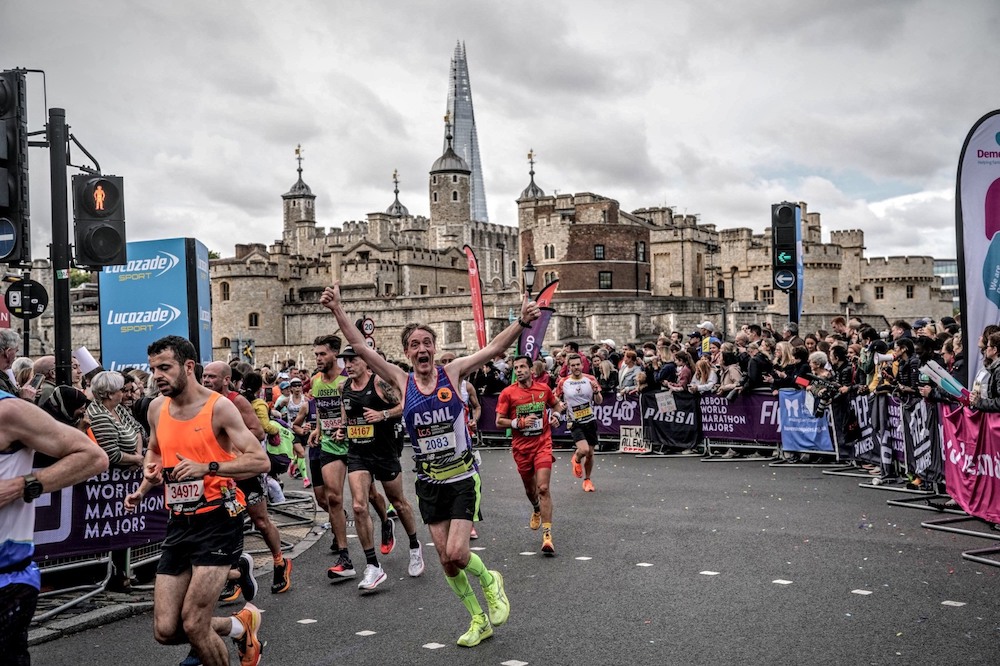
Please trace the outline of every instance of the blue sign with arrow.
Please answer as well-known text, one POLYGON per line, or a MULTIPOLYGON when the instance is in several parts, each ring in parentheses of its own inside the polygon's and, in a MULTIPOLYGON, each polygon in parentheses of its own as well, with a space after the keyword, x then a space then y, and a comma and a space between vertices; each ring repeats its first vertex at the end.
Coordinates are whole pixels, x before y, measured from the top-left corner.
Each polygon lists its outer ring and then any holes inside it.
POLYGON ((795 273, 790 270, 782 270, 774 273, 774 283, 777 288, 783 291, 787 291, 795 285, 796 281, 795 273))
POLYGON ((8 219, 4 218, 0 218, 0 260, 7 258, 12 253, 15 248, 17 237, 17 231, 13 223, 8 219))

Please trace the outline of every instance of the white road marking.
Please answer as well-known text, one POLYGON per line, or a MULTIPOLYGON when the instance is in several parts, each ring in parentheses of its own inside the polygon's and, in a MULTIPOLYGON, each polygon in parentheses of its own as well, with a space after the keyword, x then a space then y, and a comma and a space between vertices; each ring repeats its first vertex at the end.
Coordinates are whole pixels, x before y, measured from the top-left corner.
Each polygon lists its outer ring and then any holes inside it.
POLYGON ((537 554, 534 552, 524 551, 526 552, 520 552, 519 554, 523 556, 531 556, 537 554))
POLYGON ((579 561, 588 561, 592 559, 591 557, 587 556, 582 556, 574 558, 579 561))
POLYGON ((370 636, 376 634, 377 632, 369 630, 363 630, 355 633, 357 634, 355 635, 364 636, 370 636))
POLYGON ((961 602, 947 600, 942 602, 942 606, 943 605, 954 607, 960 607, 966 605, 966 602, 961 602))
POLYGON ((654 565, 651 563, 641 562, 636 564, 636 566, 641 567, 650 567, 654 565))
POLYGON ((860 589, 851 590, 853 594, 864 595, 871 595, 873 591, 860 589))
POLYGON ((311 624, 319 622, 317 621, 319 620, 306 618, 298 621, 296 621, 300 624, 311 624))
POLYGON ((442 648, 447 647, 443 644, 432 642, 423 645, 424 648, 433 650, 442 648))
POLYGON ((782 585, 787 585, 792 584, 792 581, 788 580, 780 579, 776 579, 772 581, 772 583, 782 585))
POLYGON ((702 575, 711 576, 719 575, 720 572, 710 571, 705 571, 698 572, 702 575))
POLYGON ((501 666, 528 666, 528 662, 525 662, 517 660, 509 660, 504 662, 501 662, 501 666))

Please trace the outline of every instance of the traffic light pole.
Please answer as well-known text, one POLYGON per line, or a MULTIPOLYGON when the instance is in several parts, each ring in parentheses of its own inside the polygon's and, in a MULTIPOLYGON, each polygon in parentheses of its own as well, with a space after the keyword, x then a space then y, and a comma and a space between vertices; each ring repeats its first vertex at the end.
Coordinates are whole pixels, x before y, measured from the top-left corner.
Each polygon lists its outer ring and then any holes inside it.
POLYGON ((56 366, 56 384, 61 385, 72 385, 72 349, 70 312, 69 245, 67 185, 67 131, 64 108, 51 108, 49 112, 47 130, 50 164, 52 241, 50 248, 50 257, 53 273, 52 307, 54 327, 54 351, 56 366))
POLYGON ((797 285, 787 292, 789 297, 789 322, 798 325, 799 323, 798 300, 798 290, 797 285))

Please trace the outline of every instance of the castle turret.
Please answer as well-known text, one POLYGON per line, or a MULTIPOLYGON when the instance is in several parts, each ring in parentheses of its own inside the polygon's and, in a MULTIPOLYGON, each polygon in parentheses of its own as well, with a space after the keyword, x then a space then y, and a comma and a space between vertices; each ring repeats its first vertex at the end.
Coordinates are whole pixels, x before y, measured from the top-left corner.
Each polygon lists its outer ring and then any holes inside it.
POLYGON ((444 245, 444 236, 459 238, 459 246, 467 241, 465 232, 470 220, 470 209, 469 204, 471 171, 467 163, 453 150, 450 117, 445 115, 447 147, 443 155, 434 162, 430 171, 430 193, 431 241, 433 248, 444 249, 452 245, 444 245))
POLYGON ((283 233, 282 240, 291 250, 293 254, 303 254, 302 250, 311 240, 315 235, 315 196, 308 185, 302 179, 302 148, 300 144, 295 150, 296 158, 298 162, 298 178, 289 191, 282 195, 283 203, 283 233))

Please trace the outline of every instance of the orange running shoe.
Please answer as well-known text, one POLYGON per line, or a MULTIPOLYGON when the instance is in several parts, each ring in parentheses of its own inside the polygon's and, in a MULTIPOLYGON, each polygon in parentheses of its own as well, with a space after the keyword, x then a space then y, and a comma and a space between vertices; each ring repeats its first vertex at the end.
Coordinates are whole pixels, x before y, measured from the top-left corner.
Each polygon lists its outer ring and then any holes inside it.
POLYGON ((536 530, 540 527, 541 523, 541 515, 539 511, 534 511, 531 515, 530 519, 529 526, 532 530, 536 530))
POLYGON ((578 478, 583 478, 583 468, 581 464, 577 459, 575 452, 571 457, 572 469, 573 475, 578 478))
POLYGON ((595 492, 595 487, 590 479, 585 479, 582 485, 583 491, 588 492, 595 492))
POLYGON ((247 603, 243 609, 235 614, 236 619, 243 625, 245 631, 241 637, 234 639, 240 658, 241 666, 257 666, 261 661, 262 647, 257 634, 261 621, 261 611, 251 603, 247 603))
POLYGON ((554 546, 551 534, 550 532, 546 531, 543 535, 542 547, 541 548, 542 553, 548 556, 553 556, 555 552, 554 546))

